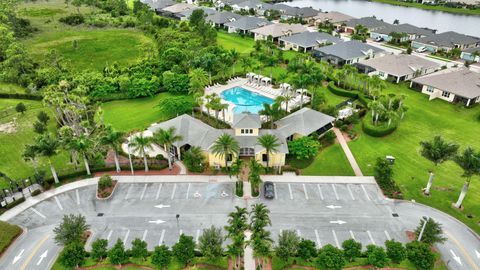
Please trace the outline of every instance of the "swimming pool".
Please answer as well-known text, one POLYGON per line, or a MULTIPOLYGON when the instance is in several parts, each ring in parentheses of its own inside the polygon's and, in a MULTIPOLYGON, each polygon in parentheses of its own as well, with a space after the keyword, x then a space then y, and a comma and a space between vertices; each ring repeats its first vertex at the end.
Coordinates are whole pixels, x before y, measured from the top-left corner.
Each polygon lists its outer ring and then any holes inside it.
POLYGON ((252 92, 240 87, 234 87, 226 90, 221 93, 221 97, 225 100, 235 104, 234 110, 233 108, 234 113, 240 113, 244 112, 257 113, 262 109, 264 103, 270 104, 274 103, 274 100, 253 92, 252 92))

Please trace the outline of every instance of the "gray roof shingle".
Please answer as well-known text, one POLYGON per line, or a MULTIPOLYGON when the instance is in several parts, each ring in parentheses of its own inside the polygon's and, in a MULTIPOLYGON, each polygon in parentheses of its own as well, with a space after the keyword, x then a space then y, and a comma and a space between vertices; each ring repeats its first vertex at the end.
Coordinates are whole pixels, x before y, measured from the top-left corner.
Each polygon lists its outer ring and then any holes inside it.
POLYGON ((435 34, 435 30, 417 27, 413 25, 409 24, 400 24, 398 25, 390 25, 379 29, 374 31, 374 32, 382 34, 388 35, 393 32, 402 33, 413 34, 421 36, 430 36, 435 34))
POLYGON ((416 42, 435 46, 440 47, 454 48, 456 44, 460 45, 480 43, 480 38, 476 37, 469 36, 455 32, 451 31, 446 32, 422 38, 415 40, 416 42))
POLYGON ((237 20, 243 17, 242 15, 237 14, 230 12, 217 12, 217 13, 210 15, 206 17, 206 21, 208 21, 217 24, 223 24, 237 20))
POLYGON ((235 114, 234 116, 232 128, 260 128, 261 126, 261 120, 259 115, 257 114, 246 113, 243 113, 239 114, 235 114))
POLYGON ((275 122, 277 126, 277 131, 281 133, 284 137, 288 137, 296 133, 307 136, 321 128, 333 122, 335 118, 312 109, 305 107, 275 122))
POLYGON ((465 68, 461 68, 455 71, 446 70, 442 72, 439 72, 414 79, 412 81, 419 84, 432 86, 435 88, 445 91, 467 98, 475 98, 480 96, 480 73, 474 72, 465 68))
POLYGON ((405 54, 401 54, 397 55, 392 54, 390 55, 386 55, 382 57, 368 59, 359 61, 359 64, 363 65, 368 66, 376 70, 385 72, 385 73, 394 75, 401 76, 412 74, 419 70, 429 69, 434 68, 439 68, 440 64, 417 56, 405 54))
POLYGON ((282 41, 295 44, 305 48, 314 47, 320 44, 327 43, 331 43, 335 44, 344 41, 339 38, 326 33, 318 32, 304 32, 297 34, 280 38, 279 40, 282 41))
POLYGON ((251 16, 247 16, 232 22, 225 23, 225 26, 229 27, 233 27, 237 29, 245 30, 245 31, 258 28, 261 27, 272 24, 272 23, 265 19, 251 16))
POLYGON ((345 60, 351 59, 364 56, 370 52, 377 53, 384 52, 384 50, 374 46, 355 40, 350 40, 352 41, 347 41, 324 47, 317 48, 313 49, 326 55, 330 55, 338 57, 345 60))
POLYGON ((373 17, 362 17, 364 18, 352 19, 345 22, 346 26, 350 27, 354 27, 357 25, 361 25, 369 29, 370 31, 385 27, 392 25, 390 24, 385 22, 377 19, 373 17))

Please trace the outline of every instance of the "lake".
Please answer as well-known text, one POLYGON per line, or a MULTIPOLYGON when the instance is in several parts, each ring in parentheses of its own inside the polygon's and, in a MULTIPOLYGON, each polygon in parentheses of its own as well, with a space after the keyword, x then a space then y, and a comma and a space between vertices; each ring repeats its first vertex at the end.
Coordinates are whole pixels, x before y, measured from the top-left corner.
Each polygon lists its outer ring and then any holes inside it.
POLYGON ((406 7, 392 5, 362 0, 294 0, 291 2, 286 2, 287 5, 302 7, 311 7, 325 11, 339 11, 358 18, 375 15, 378 19, 382 19, 391 24, 396 18, 402 23, 408 23, 420 27, 426 27, 438 30, 438 32, 455 31, 461 33, 480 37, 480 16, 473 16, 457 14, 406 7))

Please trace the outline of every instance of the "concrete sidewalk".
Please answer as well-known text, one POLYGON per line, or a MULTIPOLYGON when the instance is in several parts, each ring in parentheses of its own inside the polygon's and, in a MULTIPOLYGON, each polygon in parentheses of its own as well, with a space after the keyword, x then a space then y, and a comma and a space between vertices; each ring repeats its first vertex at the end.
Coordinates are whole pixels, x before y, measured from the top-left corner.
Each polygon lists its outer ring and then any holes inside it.
POLYGON ((356 176, 363 176, 363 174, 354 157, 348 146, 348 145, 341 131, 337 128, 333 128, 334 133, 335 132, 337 139, 341 146, 353 170, 356 176))
POLYGON ((296 183, 294 182, 303 183, 311 183, 328 184, 332 183, 339 184, 376 184, 374 177, 370 176, 299 176, 287 174, 288 175, 262 175, 261 177, 263 181, 268 181, 280 183, 296 183))

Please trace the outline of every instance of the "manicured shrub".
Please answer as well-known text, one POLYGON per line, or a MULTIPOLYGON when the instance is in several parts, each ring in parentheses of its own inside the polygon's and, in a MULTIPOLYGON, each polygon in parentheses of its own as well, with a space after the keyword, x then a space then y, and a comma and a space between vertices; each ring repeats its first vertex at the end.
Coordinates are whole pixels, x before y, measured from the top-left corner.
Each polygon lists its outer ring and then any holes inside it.
POLYGON ((373 245, 369 245, 368 244, 366 253, 367 257, 367 262, 372 265, 378 268, 380 268, 384 267, 387 263, 387 255, 385 251, 382 247, 380 247, 373 245))
POLYGON ((361 255, 362 245, 360 242, 357 242, 353 239, 347 239, 349 240, 345 240, 342 244, 342 248, 344 253, 345 258, 350 262, 351 262, 361 255))
POLYGON ((388 128, 388 126, 384 124, 376 126, 373 125, 369 119, 364 119, 362 122, 362 130, 367 134, 373 137, 381 137, 386 136, 394 132, 397 128, 397 125, 394 121, 388 128))
POLYGON ((65 24, 71 25, 73 26, 78 25, 84 23, 85 19, 83 15, 81 14, 72 14, 65 17, 60 18, 59 21, 65 24))
POLYGON ((98 182, 98 188, 101 190, 112 187, 113 185, 113 181, 110 175, 106 174, 102 176, 101 176, 98 182))
POLYGON ((435 257, 429 245, 425 243, 414 241, 406 245, 407 255, 408 260, 414 264, 418 269, 426 270, 434 268, 435 257))
POLYGON ((318 257, 317 256, 316 263, 318 267, 318 268, 322 268, 338 270, 342 269, 346 263, 343 252, 339 249, 329 244, 328 244, 319 250, 318 257))
POLYGON ((402 243, 394 240, 387 240, 385 243, 388 258, 394 263, 399 263, 405 259, 406 257, 406 250, 402 243))
POLYGON ((330 81, 327 87, 329 90, 331 92, 336 95, 341 96, 352 98, 357 98, 358 96, 357 92, 345 90, 341 88, 337 87, 333 81, 330 81))
POLYGON ((319 141, 313 138, 308 136, 305 136, 288 142, 288 146, 289 152, 292 155, 297 159, 307 159, 312 158, 316 156, 320 147, 321 146, 319 141))

